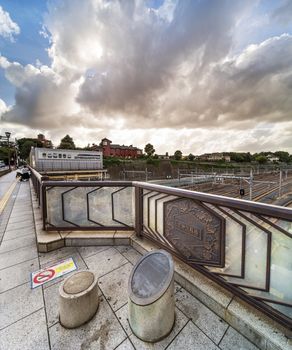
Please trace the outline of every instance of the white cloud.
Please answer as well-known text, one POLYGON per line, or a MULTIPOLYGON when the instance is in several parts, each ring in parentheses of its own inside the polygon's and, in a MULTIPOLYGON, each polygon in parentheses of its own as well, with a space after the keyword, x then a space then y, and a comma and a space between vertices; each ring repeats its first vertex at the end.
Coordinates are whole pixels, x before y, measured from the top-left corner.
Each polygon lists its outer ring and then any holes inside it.
POLYGON ((175 1, 167 0, 157 9, 149 9, 146 2, 140 0, 127 2, 92 0, 51 0, 49 4, 43 31, 50 40, 49 54, 52 60, 51 66, 44 66, 40 64, 24 66, 0 56, 0 67, 4 69, 6 78, 16 87, 15 105, 2 116, 2 122, 20 124, 39 130, 47 130, 53 137, 60 138, 69 132, 79 143, 98 142, 100 137, 109 136, 114 142, 138 144, 141 148, 148 141, 153 142, 160 153, 180 148, 184 153, 196 153, 220 150, 247 150, 247 144, 251 151, 259 148, 288 147, 287 138, 291 136, 290 113, 292 105, 292 37, 289 33, 272 37, 258 44, 249 46, 234 54, 235 33, 239 32, 244 16, 251 17, 254 1, 175 1), (284 134, 285 127, 289 127, 288 136, 275 138, 274 135, 284 134), (270 125, 267 129, 262 130, 262 125, 270 125))
POLYGON ((11 40, 11 41, 15 40, 13 36, 18 34, 20 33, 20 29, 17 23, 13 22, 8 12, 4 11, 4 10, 0 4, 0 36, 2 36, 11 40))

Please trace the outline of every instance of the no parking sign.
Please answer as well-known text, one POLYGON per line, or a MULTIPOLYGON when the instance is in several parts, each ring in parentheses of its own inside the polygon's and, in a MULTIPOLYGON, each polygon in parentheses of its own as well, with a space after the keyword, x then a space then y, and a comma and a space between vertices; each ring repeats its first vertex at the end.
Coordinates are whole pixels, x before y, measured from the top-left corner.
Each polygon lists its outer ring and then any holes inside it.
POLYGON ((65 260, 63 260, 52 266, 39 270, 35 272, 31 273, 31 288, 33 289, 44 284, 45 283, 55 279, 64 275, 77 269, 76 265, 73 259, 74 258, 69 258, 65 260))

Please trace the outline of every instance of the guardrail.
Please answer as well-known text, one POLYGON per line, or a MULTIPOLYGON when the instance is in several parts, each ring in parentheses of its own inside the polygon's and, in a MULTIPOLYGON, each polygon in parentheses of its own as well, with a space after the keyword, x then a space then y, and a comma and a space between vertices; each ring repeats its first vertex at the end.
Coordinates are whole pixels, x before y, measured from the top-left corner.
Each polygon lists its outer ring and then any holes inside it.
POLYGON ((124 230, 135 229, 136 234, 151 240, 174 255, 243 299, 286 327, 292 329, 292 209, 277 206, 197 192, 140 182, 116 181, 89 181, 48 181, 32 172, 32 177, 43 213, 44 230, 124 230))

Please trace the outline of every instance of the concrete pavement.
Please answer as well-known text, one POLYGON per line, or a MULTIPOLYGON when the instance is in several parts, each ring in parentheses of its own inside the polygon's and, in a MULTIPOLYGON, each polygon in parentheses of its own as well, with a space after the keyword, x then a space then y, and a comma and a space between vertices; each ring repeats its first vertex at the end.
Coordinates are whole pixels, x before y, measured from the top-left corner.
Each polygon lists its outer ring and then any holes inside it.
POLYGON ((54 349, 58 350, 113 349, 123 350, 136 349, 210 349, 237 349, 256 350, 257 348, 214 313, 179 285, 176 283, 176 323, 170 335, 160 342, 153 344, 143 342, 133 335, 128 323, 127 314, 127 285, 129 276, 134 264, 141 255, 130 246, 102 246, 66 247, 47 253, 38 253, 36 247, 35 230, 29 184, 29 182, 18 183, 3 212, 7 220, 0 249, 0 350, 43 350, 54 349), (84 326, 71 330, 63 328, 59 323, 58 310, 58 291, 62 278, 47 283, 42 286, 32 290, 30 286, 30 273, 68 257, 73 257, 79 269, 89 269, 94 272, 98 279, 100 299, 100 305, 96 316, 84 326))

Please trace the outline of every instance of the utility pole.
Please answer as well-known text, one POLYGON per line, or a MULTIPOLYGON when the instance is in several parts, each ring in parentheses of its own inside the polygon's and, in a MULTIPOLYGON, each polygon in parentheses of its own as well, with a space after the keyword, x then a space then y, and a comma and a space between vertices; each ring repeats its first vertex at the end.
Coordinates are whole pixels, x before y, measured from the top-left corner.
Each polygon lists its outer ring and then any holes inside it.
POLYGON ((7 136, 8 150, 8 161, 9 169, 11 172, 11 167, 10 152, 10 148, 9 139, 11 135, 11 133, 9 132, 5 132, 6 138, 7 136))
POLYGON ((279 198, 281 196, 282 184, 282 169, 280 169, 279 178, 279 198))
POLYGON ((250 180, 249 182, 250 192, 249 198, 252 202, 253 190, 253 170, 251 167, 250 172, 250 180))

